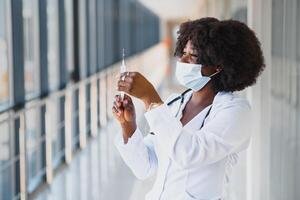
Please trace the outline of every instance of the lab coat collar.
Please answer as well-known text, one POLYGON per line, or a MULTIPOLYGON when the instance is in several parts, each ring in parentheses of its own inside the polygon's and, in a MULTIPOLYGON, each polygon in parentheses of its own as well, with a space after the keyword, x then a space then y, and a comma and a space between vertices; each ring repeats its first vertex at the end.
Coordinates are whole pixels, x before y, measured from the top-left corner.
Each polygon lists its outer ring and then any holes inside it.
POLYGON ((214 98, 213 103, 211 104, 215 105, 222 104, 229 101, 233 99, 233 93, 231 92, 227 92, 222 91, 218 92, 214 98))
MULTIPOLYGON (((200 118, 204 117, 201 115, 205 115, 202 113, 206 113, 209 108, 211 107, 211 111, 209 112, 213 113, 216 108, 221 107, 233 98, 233 96, 231 92, 218 92, 215 96, 211 105, 207 106, 204 110, 199 113, 189 122, 185 125, 185 127, 189 127, 193 122, 194 121, 200 117, 200 118)), ((189 92, 185 94, 183 103, 179 111, 176 110, 176 114, 178 112, 177 118, 180 119, 181 119, 183 113, 182 112, 185 107, 187 103, 190 99, 192 97, 193 91, 189 91, 189 92)), ((174 116, 176 115, 173 112, 174 116)))
MULTIPOLYGON (((227 102, 233 99, 233 93, 231 92, 219 91, 215 96, 213 100, 212 105, 215 106, 219 104, 224 104, 222 103, 227 102)), ((191 97, 193 93, 192 89, 191 91, 188 92, 185 96, 184 103, 184 105, 183 108, 187 102, 188 102, 191 97)))

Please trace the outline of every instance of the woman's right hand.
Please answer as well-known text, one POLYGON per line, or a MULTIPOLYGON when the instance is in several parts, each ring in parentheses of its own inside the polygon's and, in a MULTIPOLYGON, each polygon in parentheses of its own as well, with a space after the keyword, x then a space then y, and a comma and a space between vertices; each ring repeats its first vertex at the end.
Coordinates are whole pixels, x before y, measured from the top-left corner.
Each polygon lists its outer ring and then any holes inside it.
POLYGON ((123 101, 120 96, 121 95, 116 95, 115 98, 115 100, 113 104, 112 111, 114 116, 120 124, 123 130, 123 134, 124 142, 127 143, 128 138, 132 136, 132 135, 136 129, 136 117, 135 108, 131 98, 127 95, 125 93, 123 101))

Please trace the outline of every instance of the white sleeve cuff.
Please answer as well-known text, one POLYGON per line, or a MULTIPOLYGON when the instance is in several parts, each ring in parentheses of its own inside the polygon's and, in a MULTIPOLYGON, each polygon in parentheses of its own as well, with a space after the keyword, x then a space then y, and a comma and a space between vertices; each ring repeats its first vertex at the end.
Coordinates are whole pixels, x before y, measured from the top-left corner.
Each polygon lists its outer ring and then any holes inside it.
POLYGON ((134 148, 134 147, 137 143, 142 142, 143 138, 143 136, 141 132, 138 127, 137 127, 135 131, 131 137, 129 137, 127 142, 125 145, 122 133, 122 131, 121 131, 118 133, 117 134, 114 141, 115 145, 120 152, 129 151, 134 148))
POLYGON ((163 104, 159 106, 150 110, 151 111, 147 111, 144 115, 150 127, 150 129, 159 123, 169 121, 177 120, 172 114, 170 108, 165 104, 163 104))
POLYGON ((171 153, 176 141, 179 136, 179 135, 182 130, 182 126, 181 122, 172 115, 171 111, 167 105, 163 104, 145 113, 145 117, 149 125, 150 129, 150 131, 154 133, 158 137, 158 141, 163 145, 167 152, 167 153, 171 153))

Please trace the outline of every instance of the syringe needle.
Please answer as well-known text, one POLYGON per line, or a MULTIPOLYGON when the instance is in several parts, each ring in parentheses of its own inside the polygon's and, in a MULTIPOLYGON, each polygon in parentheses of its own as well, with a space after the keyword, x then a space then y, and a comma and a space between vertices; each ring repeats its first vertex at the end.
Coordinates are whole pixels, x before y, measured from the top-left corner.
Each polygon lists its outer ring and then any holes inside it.
POLYGON ((124 62, 125 56, 125 51, 123 47, 122 61, 123 62, 124 62))

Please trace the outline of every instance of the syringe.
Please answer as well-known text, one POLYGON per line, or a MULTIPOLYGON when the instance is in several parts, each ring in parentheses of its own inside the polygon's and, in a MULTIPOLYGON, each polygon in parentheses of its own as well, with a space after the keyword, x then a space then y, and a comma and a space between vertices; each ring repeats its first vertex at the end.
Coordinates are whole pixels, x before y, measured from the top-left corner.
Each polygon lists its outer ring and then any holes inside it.
MULTIPOLYGON (((125 76, 124 73, 126 72, 125 57, 125 51, 123 47, 122 59, 122 63, 120 67, 120 74, 122 77, 120 78, 124 81, 125 80, 125 76)), ((122 91, 121 90, 120 94, 122 101, 124 98, 124 92, 122 91)))

